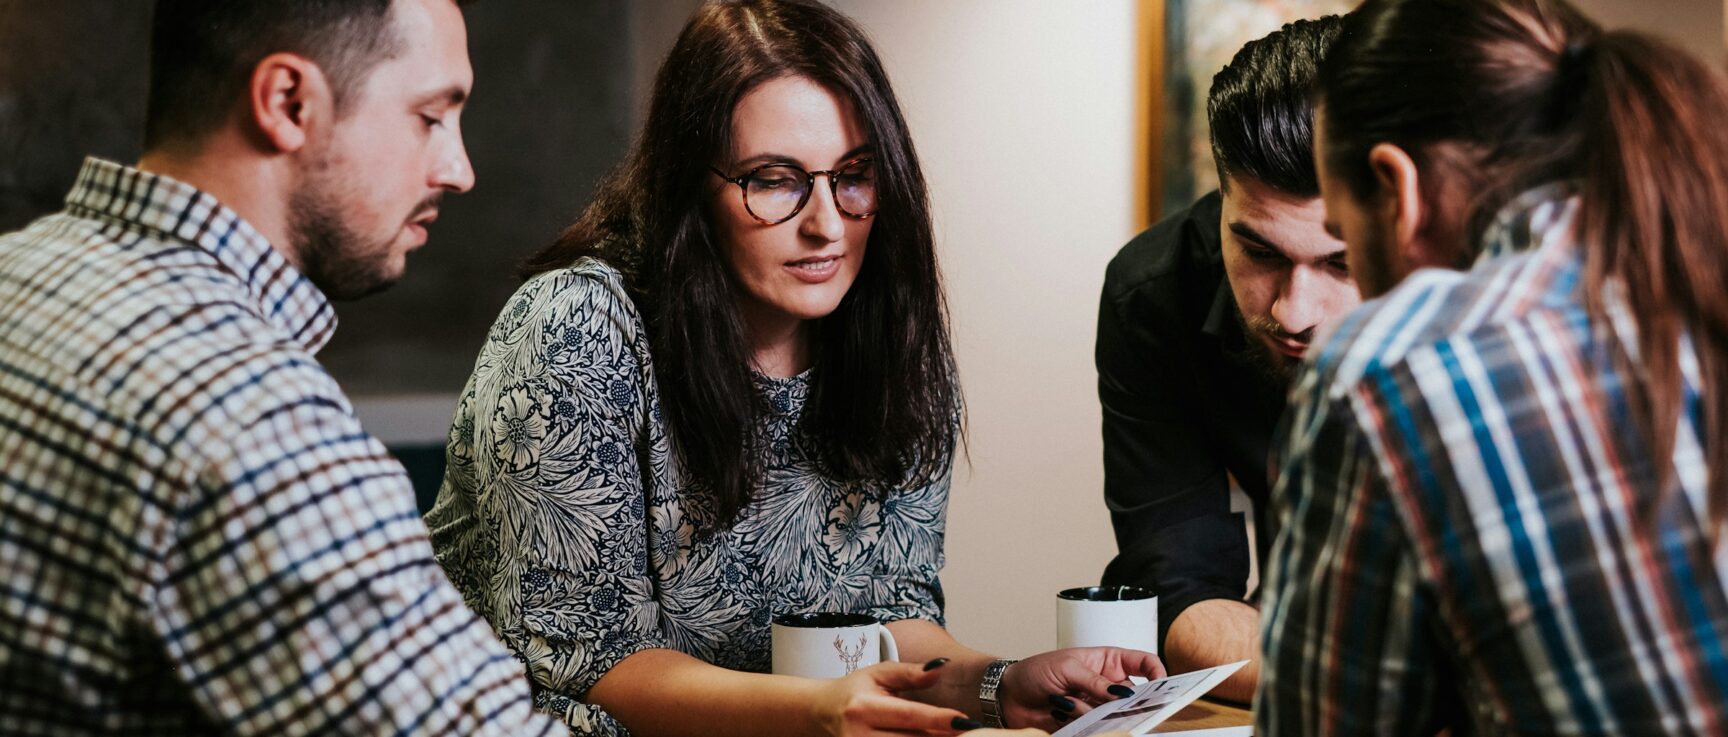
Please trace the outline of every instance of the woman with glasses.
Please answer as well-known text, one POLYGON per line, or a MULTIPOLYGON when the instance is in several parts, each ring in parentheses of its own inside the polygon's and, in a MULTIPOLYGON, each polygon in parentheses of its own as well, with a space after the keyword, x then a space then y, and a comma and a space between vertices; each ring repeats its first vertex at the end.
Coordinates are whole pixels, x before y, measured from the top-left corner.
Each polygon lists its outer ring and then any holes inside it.
POLYGON ((449 446, 449 472, 428 521, 441 563, 466 597, 528 665, 541 707, 594 734, 946 734, 990 723, 1049 728, 1123 692, 1127 676, 1163 674, 1150 654, 1107 648, 1075 649, 1009 662, 961 646, 943 630, 940 570, 950 472, 960 432, 960 398, 936 263, 924 181, 897 103, 874 50, 854 23, 819 4, 790 0, 706 4, 690 21, 659 72, 639 143, 578 221, 523 269, 527 280, 495 323, 457 410, 449 446), (813 612, 865 614, 887 623, 907 664, 882 664, 830 682, 768 675, 772 617, 813 612))

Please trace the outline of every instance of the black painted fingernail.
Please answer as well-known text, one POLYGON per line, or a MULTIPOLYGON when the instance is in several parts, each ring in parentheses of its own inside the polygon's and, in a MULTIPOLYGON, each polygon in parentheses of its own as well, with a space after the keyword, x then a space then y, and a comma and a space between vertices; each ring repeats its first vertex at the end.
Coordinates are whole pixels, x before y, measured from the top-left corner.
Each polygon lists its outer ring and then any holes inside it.
POLYGON ((1052 694, 1047 698, 1050 704, 1060 710, 1071 711, 1076 708, 1076 704, 1070 699, 1061 695, 1052 694))
POLYGON ((968 718, 960 717, 956 717, 951 722, 951 727, 956 730, 963 731, 978 729, 982 727, 982 723, 968 718))
POLYGON ((944 666, 949 662, 949 658, 936 658, 925 663, 923 667, 923 671, 928 672, 944 666))
POLYGON ((1129 687, 1118 684, 1114 684, 1108 687, 1107 691, 1119 698, 1125 698, 1133 695, 1133 690, 1129 687))
POLYGON ((1069 713, 1058 709, 1050 712, 1053 718, 1060 723, 1065 723, 1072 718, 1069 713))

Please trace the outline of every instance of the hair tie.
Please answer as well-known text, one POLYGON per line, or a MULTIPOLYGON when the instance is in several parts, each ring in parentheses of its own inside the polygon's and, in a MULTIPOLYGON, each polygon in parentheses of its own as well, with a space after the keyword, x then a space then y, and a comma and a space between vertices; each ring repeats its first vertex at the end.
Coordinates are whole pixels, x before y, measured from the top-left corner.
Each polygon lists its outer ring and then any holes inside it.
POLYGON ((1559 67, 1562 74, 1572 71, 1577 72, 1585 71, 1590 56, 1595 48, 1594 43, 1578 40, 1567 44, 1561 54, 1559 67))
POLYGON ((1595 43, 1579 40, 1567 44, 1560 54, 1555 71, 1551 107, 1551 129, 1565 129, 1572 121, 1589 80, 1591 63, 1596 49, 1595 43))

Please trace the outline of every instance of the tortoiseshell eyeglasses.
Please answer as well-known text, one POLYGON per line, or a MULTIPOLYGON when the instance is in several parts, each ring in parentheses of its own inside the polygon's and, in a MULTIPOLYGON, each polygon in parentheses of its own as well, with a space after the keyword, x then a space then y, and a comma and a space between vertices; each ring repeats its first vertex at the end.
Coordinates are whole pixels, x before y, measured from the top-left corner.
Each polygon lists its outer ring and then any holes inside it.
POLYGON ((778 163, 759 166, 737 177, 731 177, 716 168, 710 168, 716 175, 740 188, 745 208, 753 218, 766 225, 783 223, 795 217, 807 204, 814 189, 816 175, 827 175, 835 204, 840 212, 853 218, 864 219, 871 217, 877 210, 876 174, 872 157, 849 160, 832 170, 810 172, 792 164, 778 163))

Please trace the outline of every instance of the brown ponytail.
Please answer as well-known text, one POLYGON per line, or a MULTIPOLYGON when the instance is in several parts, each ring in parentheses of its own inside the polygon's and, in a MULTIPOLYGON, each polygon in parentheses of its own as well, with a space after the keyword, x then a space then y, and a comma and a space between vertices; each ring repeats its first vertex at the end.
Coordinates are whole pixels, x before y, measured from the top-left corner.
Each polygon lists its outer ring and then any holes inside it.
POLYGON ((1618 281, 1638 330, 1638 350, 1648 374, 1640 402, 1647 436, 1666 482, 1678 423, 1686 402, 1680 360, 1682 334, 1689 335, 1700 364, 1706 461, 1710 474, 1708 514, 1715 528, 1728 518, 1728 440, 1721 431, 1728 419, 1728 198, 1728 93, 1720 76, 1690 55, 1661 42, 1634 33, 1610 32, 1597 40, 1589 56, 1581 114, 1583 191, 1581 239, 1592 246, 1586 257, 1587 289, 1595 314, 1602 314, 1604 288, 1618 281))
MULTIPOLYGON (((1381 142, 1394 143, 1441 176, 1462 177, 1478 195, 1470 204, 1468 256, 1474 256, 1484 224, 1514 195, 1547 181, 1580 180, 1588 310, 1606 320, 1608 289, 1618 288, 1637 328, 1641 384, 1631 395, 1663 489, 1669 487, 1677 424, 1685 408, 1680 341, 1689 336, 1700 366, 1710 522, 1718 530, 1728 517, 1728 302, 1728 89, 1718 74, 1681 50, 1638 33, 1603 31, 1564 0, 1368 0, 1348 17, 1343 35, 1320 70, 1319 99, 1327 114, 1327 163, 1362 197, 1377 187, 1367 165, 1369 149, 1381 142)), ((1647 512, 1661 500, 1645 499, 1647 512)))

